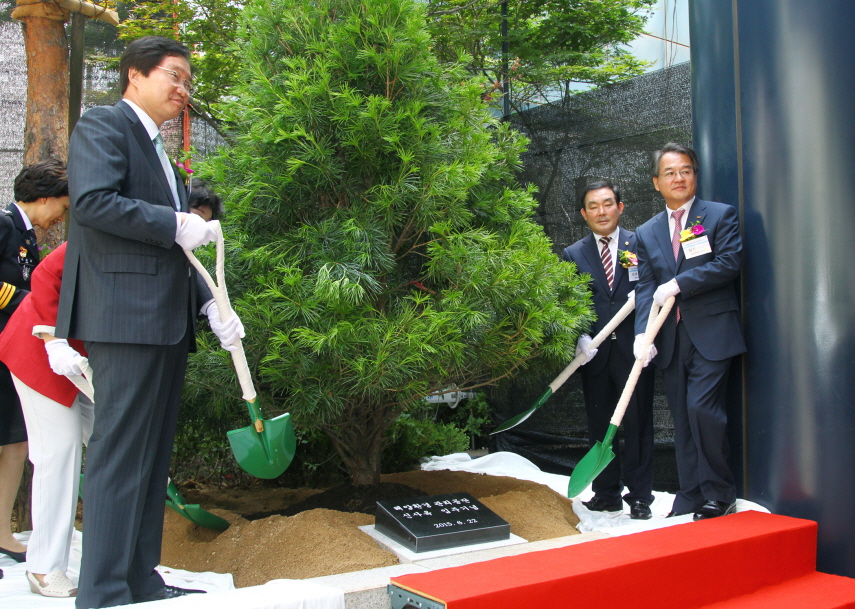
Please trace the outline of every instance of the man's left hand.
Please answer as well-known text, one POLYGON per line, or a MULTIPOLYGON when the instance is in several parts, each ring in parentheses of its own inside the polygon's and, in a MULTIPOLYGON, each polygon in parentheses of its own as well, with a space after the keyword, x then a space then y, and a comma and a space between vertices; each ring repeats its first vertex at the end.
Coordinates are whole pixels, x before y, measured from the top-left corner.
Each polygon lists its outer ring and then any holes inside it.
POLYGON ((237 350, 236 341, 246 335, 241 321, 232 309, 231 316, 225 323, 221 320, 218 308, 215 302, 211 302, 207 309, 206 313, 212 330, 219 339, 223 349, 232 352, 237 350))
POLYGON ((669 281, 657 287, 654 293, 653 298, 654 302, 659 306, 663 306, 665 302, 669 297, 680 295, 680 289, 675 278, 669 281))

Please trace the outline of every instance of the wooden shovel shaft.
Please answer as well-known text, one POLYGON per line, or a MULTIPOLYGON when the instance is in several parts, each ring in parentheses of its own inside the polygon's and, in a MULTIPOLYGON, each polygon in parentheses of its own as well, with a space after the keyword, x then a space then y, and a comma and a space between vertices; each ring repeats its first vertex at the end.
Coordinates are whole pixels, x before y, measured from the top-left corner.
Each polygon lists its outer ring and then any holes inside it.
MULTIPOLYGON (((550 383, 547 389, 535 402, 530 409, 500 424, 490 435, 496 434, 509 430, 525 421, 553 395, 584 362, 586 358, 586 354, 580 354, 550 383)), ((614 332, 617 327, 634 309, 635 304, 633 291, 626 302, 622 307, 598 334, 592 339, 591 346, 595 349, 614 332)))
MULTIPOLYGON (((218 223, 216 226, 217 240, 216 244, 217 252, 216 273, 219 282, 215 283, 207 270, 198 260, 190 250, 184 250, 190 262, 203 278, 211 291, 218 308, 220 319, 224 322, 231 318, 233 314, 225 285, 224 264, 224 241, 221 228, 218 223)), ((239 338, 234 344, 237 348, 231 355, 243 394, 243 398, 248 402, 254 402, 256 395, 242 343, 239 338)))
MULTIPOLYGON (((592 340, 591 345, 592 348, 597 348, 605 341, 628 316, 635 309, 634 291, 627 301, 615 315, 601 330, 592 340)), ((554 394, 566 381, 585 361, 586 355, 583 353, 576 357, 558 376, 549 386, 554 394)))
MULTIPOLYGON (((637 359, 634 364, 609 424, 616 427, 620 425, 644 366, 642 360, 637 359)), ((661 309, 654 303, 652 304, 644 337, 644 343, 645 349, 650 346, 661 328, 675 301, 673 296, 666 300, 661 309)))

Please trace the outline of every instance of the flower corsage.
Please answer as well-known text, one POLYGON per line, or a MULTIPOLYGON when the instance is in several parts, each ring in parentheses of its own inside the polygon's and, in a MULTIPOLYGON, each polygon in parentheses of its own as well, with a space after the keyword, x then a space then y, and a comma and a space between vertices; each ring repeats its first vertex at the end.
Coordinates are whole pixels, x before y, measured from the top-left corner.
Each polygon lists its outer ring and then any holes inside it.
POLYGON ((618 250, 618 261, 624 268, 628 268, 633 267, 638 265, 638 260, 636 254, 627 250, 618 250))
POLYGON ((700 221, 698 221, 681 231, 680 236, 680 242, 686 242, 704 234, 706 229, 700 224, 700 221))

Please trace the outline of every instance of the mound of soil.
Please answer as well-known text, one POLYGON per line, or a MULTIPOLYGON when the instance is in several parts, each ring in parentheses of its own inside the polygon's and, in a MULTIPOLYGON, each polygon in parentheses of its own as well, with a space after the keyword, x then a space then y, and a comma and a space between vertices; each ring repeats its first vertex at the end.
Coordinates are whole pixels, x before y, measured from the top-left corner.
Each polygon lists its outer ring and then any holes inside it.
POLYGON ((164 529, 162 565, 193 571, 210 571, 233 574, 237 588, 262 584, 273 579, 302 579, 399 564, 395 555, 383 549, 357 527, 374 523, 372 512, 377 500, 394 499, 467 491, 511 524, 511 533, 531 541, 577 534, 578 519, 572 511, 570 500, 539 484, 512 478, 443 470, 439 471, 418 471, 384 475, 380 484, 369 487, 338 486, 323 492, 307 489, 274 489, 262 488, 219 490, 181 489, 187 503, 195 503, 228 521, 231 527, 223 533, 200 528, 167 508, 164 529), (252 521, 239 514, 255 517, 252 521))

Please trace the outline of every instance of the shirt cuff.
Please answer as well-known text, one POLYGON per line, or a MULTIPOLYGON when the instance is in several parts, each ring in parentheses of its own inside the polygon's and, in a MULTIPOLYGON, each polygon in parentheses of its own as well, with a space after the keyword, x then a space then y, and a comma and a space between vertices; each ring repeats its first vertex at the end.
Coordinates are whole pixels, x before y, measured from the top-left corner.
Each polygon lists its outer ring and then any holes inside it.
POLYGON ((211 298, 202 305, 200 309, 200 315, 207 315, 207 311, 210 305, 216 301, 212 298, 211 298))
POLYGON ((32 330, 33 336, 39 337, 40 334, 48 334, 55 337, 55 327, 53 326, 39 325, 35 325, 32 330))

